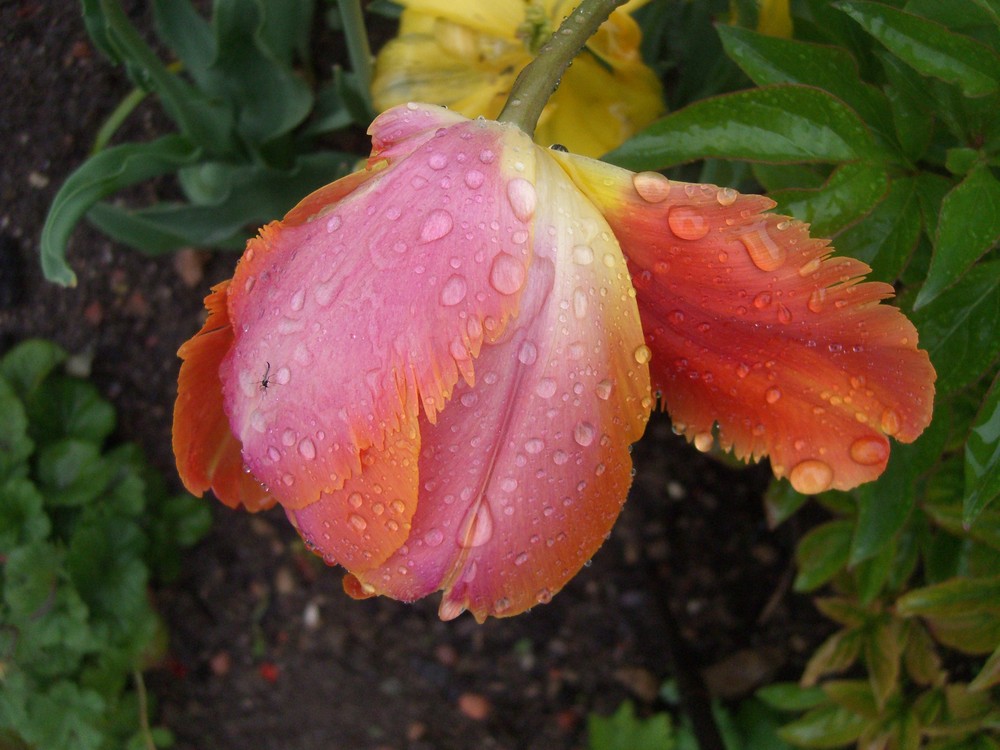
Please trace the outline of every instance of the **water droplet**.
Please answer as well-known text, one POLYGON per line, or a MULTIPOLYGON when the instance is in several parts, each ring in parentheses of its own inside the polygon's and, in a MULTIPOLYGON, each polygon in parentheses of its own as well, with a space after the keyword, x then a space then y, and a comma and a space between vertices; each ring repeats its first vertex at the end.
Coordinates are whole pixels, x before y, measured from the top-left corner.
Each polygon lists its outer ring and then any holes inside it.
POLYGON ((537 455, 544 449, 544 442, 538 438, 531 438, 526 441, 524 445, 524 449, 528 454, 537 455))
POLYGON ((764 271, 772 271, 781 267, 786 259, 786 251, 783 246, 775 242, 763 226, 739 237, 755 266, 764 271))
POLYGON ((772 295, 768 292, 761 292, 755 296, 752 303, 755 308, 760 309, 764 309, 770 305, 772 301, 772 295))
POLYGON ((697 240, 706 236, 710 230, 709 222, 698 211, 690 207, 680 206, 671 209, 668 214, 668 224, 670 229, 678 238, 686 240, 697 240))
POLYGON ((521 345, 518 352, 518 358, 521 363, 527 365, 533 364, 537 358, 537 348, 533 342, 529 341, 524 341, 521 345))
POLYGON ((542 588, 536 595, 536 601, 542 604, 546 604, 550 602, 553 596, 550 590, 546 588, 542 588))
POLYGON ((595 426, 587 422, 579 422, 574 429, 574 439, 576 443, 583 447, 589 446, 593 441, 596 435, 596 431, 595 426))
POLYGON ((473 507, 460 528, 457 539, 461 547, 468 548, 474 548, 486 544, 493 536, 493 519, 486 502, 482 501, 477 508, 473 507))
POLYGON ((663 201, 668 197, 670 190, 670 183, 668 179, 661 174, 655 172, 645 171, 633 175, 632 180, 634 188, 641 198, 650 203, 659 203, 663 201))
POLYGON ((578 245, 573 248, 572 256, 574 262, 578 265, 588 265, 592 263, 594 259, 594 254, 591 247, 584 245, 578 245))
POLYGON ((563 465, 567 463, 569 459, 569 455, 565 451, 561 450, 556 450, 553 454, 553 462, 557 465, 563 465))
POLYGON ((534 214, 537 198, 534 186, 524 178, 514 178, 507 184, 507 196, 515 216, 522 221, 528 222, 534 214))
POLYGON ((882 463, 888 459, 889 453, 888 441, 884 438, 875 436, 869 436, 857 439, 851 445, 849 450, 851 458, 856 462, 863 465, 876 465, 882 463))
POLYGON ((582 320, 586 317, 588 308, 588 300, 586 292, 582 289, 578 287, 573 291, 573 304, 574 314, 577 319, 582 320))
POLYGON ((357 514, 350 514, 348 518, 349 524, 358 531, 364 531, 367 527, 367 521, 361 516, 357 514))
POLYGON ((395 513, 400 514, 404 512, 406 508, 405 504, 402 500, 396 499, 390 502, 390 507, 395 513))
POLYGON ((789 309, 783 304, 779 303, 777 306, 777 317, 779 321, 784 324, 789 324, 792 320, 792 315, 789 309))
POLYGON ((736 201, 739 195, 738 191, 732 188, 726 187, 719 189, 716 194, 716 198, 718 203, 723 206, 730 206, 736 201))
POLYGON ((884 433, 891 436, 895 436, 899 431, 901 427, 901 420, 899 414, 894 410, 889 408, 884 410, 881 416, 881 427, 884 433))
POLYGON ((557 388, 557 384, 555 380, 550 378, 543 378, 536 384, 535 393, 542 398, 551 398, 556 392, 557 388))
POLYGON ((490 283, 498 292, 508 295, 513 294, 521 289, 525 281, 525 270, 522 264, 510 254, 500 252, 494 259, 490 271, 490 283))
POLYGON ((495 159, 495 153, 490 149, 483 149, 479 155, 479 159, 483 164, 487 164, 492 163, 495 159))
POLYGON ((608 379, 604 379, 597 383, 595 387, 595 392, 598 397, 603 400, 608 400, 611 395, 613 387, 612 381, 608 379))
POLYGON ((315 445, 311 439, 307 437, 300 441, 298 448, 299 453, 307 460, 313 460, 316 456, 316 450, 315 445))
POLYGON ((305 289, 299 289, 291 297, 289 305, 292 311, 299 311, 304 307, 305 293, 305 289))
POLYGON ((252 429, 259 433, 265 433, 267 426, 267 421, 263 414, 258 410, 254 410, 251 415, 250 422, 252 429))
POLYGON ((431 547, 437 547, 444 541, 444 535, 439 528, 431 528, 424 536, 424 542, 431 547))
POLYGON ((798 271, 799 275, 804 278, 815 273, 820 269, 821 263, 821 259, 817 257, 812 259, 801 266, 798 271))
POLYGON ((709 432, 700 432, 695 435, 693 440, 695 448, 701 452, 708 452, 712 448, 714 441, 713 435, 709 432))
POLYGON ((467 291, 467 285, 466 281, 462 276, 456 275, 451 275, 442 287, 440 295, 440 303, 444 306, 453 306, 458 304, 465 298, 467 291))
POLYGON ((830 466, 824 462, 816 459, 807 459, 797 464, 790 472, 789 479, 794 489, 803 494, 817 494, 824 491, 830 487, 833 477, 833 472, 830 466))
POLYGON ((437 152, 431 155, 428 160, 428 164, 432 170, 440 170, 445 168, 448 163, 448 158, 445 154, 437 152))
POLYGON ((363 499, 360 493, 354 492, 349 495, 348 499, 348 503, 355 509, 360 508, 363 503, 363 499))
POLYGON ((652 359, 652 352, 649 347, 643 344, 636 348, 633 354, 635 361, 640 364, 646 364, 652 359))
POLYGON ((477 189, 482 186, 485 180, 485 176, 481 171, 475 170, 470 170, 465 174, 464 181, 467 186, 472 189, 477 189))
POLYGON ((515 565, 520 566, 527 562, 530 556, 525 552, 523 552, 516 556, 514 561, 515 565))
POLYGON ((340 216, 334 215, 327 221, 326 225, 326 229, 328 233, 332 233, 336 231, 340 228, 342 224, 342 220, 340 216))
POLYGON ((810 296, 807 305, 809 310, 814 313, 820 313, 824 308, 826 297, 826 288, 821 288, 813 291, 810 296))
POLYGON ((750 372, 750 367, 743 363, 741 363, 736 367, 736 372, 737 376, 741 379, 745 378, 750 372))
POLYGON ((769 404, 773 404, 777 402, 782 396, 781 390, 775 387, 770 387, 765 393, 765 401, 769 404))
POLYGON ((435 209, 428 214, 421 227, 419 236, 421 241, 425 243, 437 240, 447 235, 453 229, 453 219, 450 213, 442 209, 435 209))

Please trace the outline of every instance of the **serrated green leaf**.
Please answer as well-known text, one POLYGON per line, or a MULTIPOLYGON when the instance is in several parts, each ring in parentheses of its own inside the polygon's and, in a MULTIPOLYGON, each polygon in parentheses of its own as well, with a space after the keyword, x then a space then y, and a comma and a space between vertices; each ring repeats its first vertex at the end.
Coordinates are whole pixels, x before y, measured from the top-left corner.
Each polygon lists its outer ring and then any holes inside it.
POLYGON ((975 382, 991 367, 1000 352, 1000 260, 976 265, 956 284, 941 294, 933 301, 914 313, 912 319, 920 332, 920 344, 928 351, 938 375, 936 386, 939 399, 975 382))
POLYGON ((40 444, 51 442, 63 438, 75 438, 99 446, 114 429, 116 421, 114 409, 100 394, 91 382, 65 376, 51 377, 34 391, 27 405, 32 437, 40 444))
POLYGON ((750 165, 754 179, 762 185, 768 193, 784 189, 796 188, 803 189, 819 189, 825 184, 831 171, 829 165, 819 164, 766 164, 757 162, 750 165))
POLYGON ((49 374, 67 359, 67 353, 55 343, 40 339, 32 339, 19 343, 5 354, 0 362, 0 377, 7 381, 20 399, 26 400, 49 374))
POLYGON ((34 443, 28 435, 28 419, 23 404, 6 380, 0 378, 0 424, 4 424, 4 429, 0 431, 0 481, 26 476, 28 471, 27 461, 34 450, 34 443))
POLYGON ((922 229, 921 213, 917 196, 917 183, 912 177, 900 177, 892 180, 888 194, 862 220, 838 234, 835 243, 838 253, 854 257, 872 266, 871 278, 892 283, 902 272, 917 245, 922 229))
POLYGON ((94 443, 68 438, 44 446, 38 451, 37 466, 39 488, 43 493, 49 507, 77 506, 84 505, 100 495, 112 479, 114 469, 101 457, 99 448, 94 443))
POLYGON ((967 524, 964 521, 962 505, 952 496, 953 501, 947 504, 937 503, 926 503, 923 507, 924 512, 937 524, 956 537, 967 537, 980 543, 988 545, 1000 552, 1000 511, 993 509, 987 509, 976 516, 974 520, 967 524))
POLYGON ((0 556, 5 554, 22 545, 43 541, 48 537, 51 527, 48 517, 43 510, 44 500, 33 484, 27 478, 13 478, 0 485, 0 556))
POLYGON ((914 307, 919 308, 929 303, 964 274, 977 261, 1000 240, 1000 184, 987 167, 979 167, 972 172, 943 199, 934 251, 928 276, 917 297, 914 307))
POLYGON ((674 746, 674 735, 670 718, 666 713, 659 713, 647 719, 636 718, 633 704, 626 700, 612 716, 605 718, 593 713, 588 718, 588 745, 591 750, 668 750, 674 746))
POLYGON ((998 374, 987 394, 967 440, 965 447, 965 492, 963 500, 963 520, 966 525, 971 526, 980 513, 1000 494, 1000 376, 998 374))
POLYGON ((860 79, 856 60, 842 48, 776 37, 729 25, 718 25, 718 31, 726 52, 758 86, 786 83, 814 86, 829 92, 854 109, 865 122, 887 136, 893 132, 887 99, 879 90, 865 83, 860 79))
POLYGON ((873 696, 879 709, 884 708, 890 696, 898 690, 900 664, 902 649, 903 622, 899 619, 891 616, 885 616, 873 623, 866 633, 863 643, 864 658, 867 668, 873 696))
POLYGON ((93 156, 71 174, 60 188, 52 202, 41 234, 41 262, 46 279, 68 286, 76 285, 76 276, 65 261, 66 248, 72 229, 84 214, 98 201, 117 192, 123 188, 165 173, 175 171, 178 167, 195 162, 201 155, 200 148, 182 136, 172 135, 144 144, 126 144, 109 149, 93 156))
POLYGON ((786 682, 769 684, 757 690, 754 695, 766 704, 781 711, 802 711, 816 707, 827 700, 827 696, 821 687, 802 687, 798 683, 786 682))
POLYGON ((770 197, 778 203, 776 210, 809 223, 814 236, 829 237, 862 219, 886 196, 889 186, 888 176, 882 167, 864 162, 843 164, 835 170, 825 185, 817 190, 785 190, 771 193, 770 197))
POLYGON ((806 161, 841 163, 865 158, 878 161, 881 157, 866 126, 851 109, 829 94, 814 88, 794 85, 775 85, 716 97, 699 101, 664 117, 604 157, 606 161, 634 170, 657 169, 708 157, 780 163, 806 161))
POLYGON ((867 722, 865 718, 840 706, 826 705, 811 710, 799 719, 784 726, 779 731, 779 737, 796 746, 808 748, 836 748, 851 743, 859 737, 867 722))
POLYGON ((982 96, 1000 90, 1000 58, 986 46, 966 36, 952 32, 940 24, 883 4, 854 0, 838 3, 837 7, 844 11, 897 56, 923 75, 933 76, 950 83, 958 84, 967 96, 982 96))
POLYGON ((823 524, 813 529, 800 541, 796 550, 796 558, 798 571, 794 584, 795 591, 811 591, 825 583, 846 566, 852 535, 852 525, 850 521, 842 520, 834 520, 823 524))
POLYGON ((932 139, 934 130, 934 114, 933 107, 929 105, 923 79, 911 68, 896 57, 888 53, 883 53, 879 55, 888 82, 884 89, 889 104, 897 139, 904 153, 910 160, 915 161, 924 155, 932 139))

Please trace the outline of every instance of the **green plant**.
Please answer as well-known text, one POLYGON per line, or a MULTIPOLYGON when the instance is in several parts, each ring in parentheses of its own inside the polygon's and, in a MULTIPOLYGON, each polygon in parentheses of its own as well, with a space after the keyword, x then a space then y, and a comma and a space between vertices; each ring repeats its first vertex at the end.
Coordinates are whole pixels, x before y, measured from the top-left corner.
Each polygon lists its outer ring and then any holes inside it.
POLYGON ((172 741, 166 729, 149 728, 141 671, 162 653, 166 633, 149 599, 148 586, 178 573, 180 547, 191 545, 206 532, 211 518, 206 507, 188 495, 170 496, 161 479, 151 471, 134 443, 107 449, 104 443, 115 427, 115 412, 90 383, 58 371, 67 354, 50 342, 34 340, 17 345, 0 360, 0 487, 0 746, 46 750, 85 750, 166 747, 172 741))
MULTIPOLYGON (((990 0, 885 2, 804 0, 794 5, 795 39, 774 38, 730 25, 716 29, 726 55, 753 84, 753 88, 705 98, 724 89, 682 72, 677 90, 696 92, 685 105, 607 157, 633 169, 701 170, 703 180, 716 175, 763 185, 782 210, 813 224, 813 233, 832 237, 837 250, 870 263, 874 277, 897 284, 899 304, 911 314, 938 373, 935 418, 927 432, 911 445, 895 447, 886 473, 876 482, 849 493, 826 493, 818 499, 834 517, 803 538, 797 551, 799 592, 831 587, 816 605, 841 627, 811 658, 800 687, 779 684, 760 692, 776 708, 807 712, 783 730, 785 740, 804 747, 998 748, 995 732, 1000 728, 1000 590, 1000 512, 989 507, 1000 492, 1000 384, 995 368, 1000 349, 1000 264, 996 248, 1000 232, 1000 6, 990 0)), ((807 499, 776 482, 766 497, 769 519, 775 525, 790 517, 807 499)), ((733 72, 718 62, 713 80, 731 82, 733 72)))
POLYGON ((109 59, 124 66, 137 88, 111 116, 98 137, 93 155, 66 180, 53 201, 41 237, 41 260, 47 279, 69 285, 76 279, 64 256, 72 229, 83 216, 112 238, 148 253, 164 253, 186 246, 241 248, 251 230, 284 213, 304 195, 345 173, 357 157, 321 147, 321 136, 351 124, 354 115, 366 123, 370 118, 357 81, 337 70, 331 80, 320 83, 311 68, 310 45, 314 14, 313 0, 217 0, 211 22, 200 17, 189 0, 155 0, 152 4, 159 40, 177 59, 165 64, 134 27, 117 0, 82 0, 85 21, 93 42, 109 59), (110 136, 148 91, 156 94, 164 112, 175 122, 178 132, 147 142, 106 147, 110 136), (102 200, 129 186, 175 172, 183 199, 134 209, 102 200))

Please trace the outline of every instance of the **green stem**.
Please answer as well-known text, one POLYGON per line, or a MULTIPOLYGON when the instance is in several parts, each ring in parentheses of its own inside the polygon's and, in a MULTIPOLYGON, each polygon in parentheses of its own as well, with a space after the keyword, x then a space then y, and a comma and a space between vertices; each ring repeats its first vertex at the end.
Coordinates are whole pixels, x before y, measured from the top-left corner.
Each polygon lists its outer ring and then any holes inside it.
POLYGON ((497 119, 501 122, 514 124, 527 134, 532 135, 542 111, 570 63, 583 48, 588 40, 617 7, 624 4, 625 0, 583 0, 572 14, 566 18, 552 37, 539 51, 538 55, 519 74, 512 88, 507 102, 497 119))
POLYGON ((359 91, 368 110, 374 112, 371 97, 371 85, 373 77, 373 60, 366 27, 364 21, 360 0, 338 0, 338 5, 347 46, 352 71, 356 77, 359 91))

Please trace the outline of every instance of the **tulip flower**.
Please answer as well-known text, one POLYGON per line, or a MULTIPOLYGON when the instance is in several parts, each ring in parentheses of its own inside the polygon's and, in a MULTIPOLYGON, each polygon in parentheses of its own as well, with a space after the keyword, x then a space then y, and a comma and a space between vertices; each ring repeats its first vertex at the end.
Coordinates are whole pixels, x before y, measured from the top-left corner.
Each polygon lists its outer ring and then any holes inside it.
POLYGON ((213 288, 203 329, 184 345, 174 421, 174 448, 181 477, 191 493, 211 490, 227 505, 255 510, 279 502, 311 550, 348 570, 344 588, 357 598, 381 593, 408 602, 441 590, 440 617, 514 615, 549 599, 589 560, 610 532, 632 482, 629 446, 640 438, 653 407, 667 407, 677 429, 704 451, 715 442, 748 460, 770 455, 774 473, 804 493, 850 488, 880 475, 890 454, 888 436, 911 442, 931 419, 934 372, 909 320, 882 300, 893 294, 890 285, 861 280, 868 268, 857 260, 833 256, 828 241, 811 238, 804 224, 769 212, 771 200, 712 186, 675 182, 655 173, 634 173, 581 156, 538 146, 518 125, 464 117, 434 105, 406 104, 386 111, 370 125, 373 147, 367 167, 312 194, 250 241, 232 279, 213 288))
MULTIPOLYGON (((476 0, 458 3, 435 0, 404 0, 398 36, 384 47, 377 56, 373 93, 374 104, 380 111, 412 100, 442 104, 465 116, 495 118, 507 99, 516 77, 563 18, 578 4, 561 0, 476 0)), ((587 53, 577 58, 546 106, 535 133, 535 141, 543 145, 559 143, 576 153, 597 157, 609 151, 664 113, 664 104, 659 80, 640 57, 641 30, 630 14, 645 2, 632 1, 615 11, 587 43, 587 53)))

